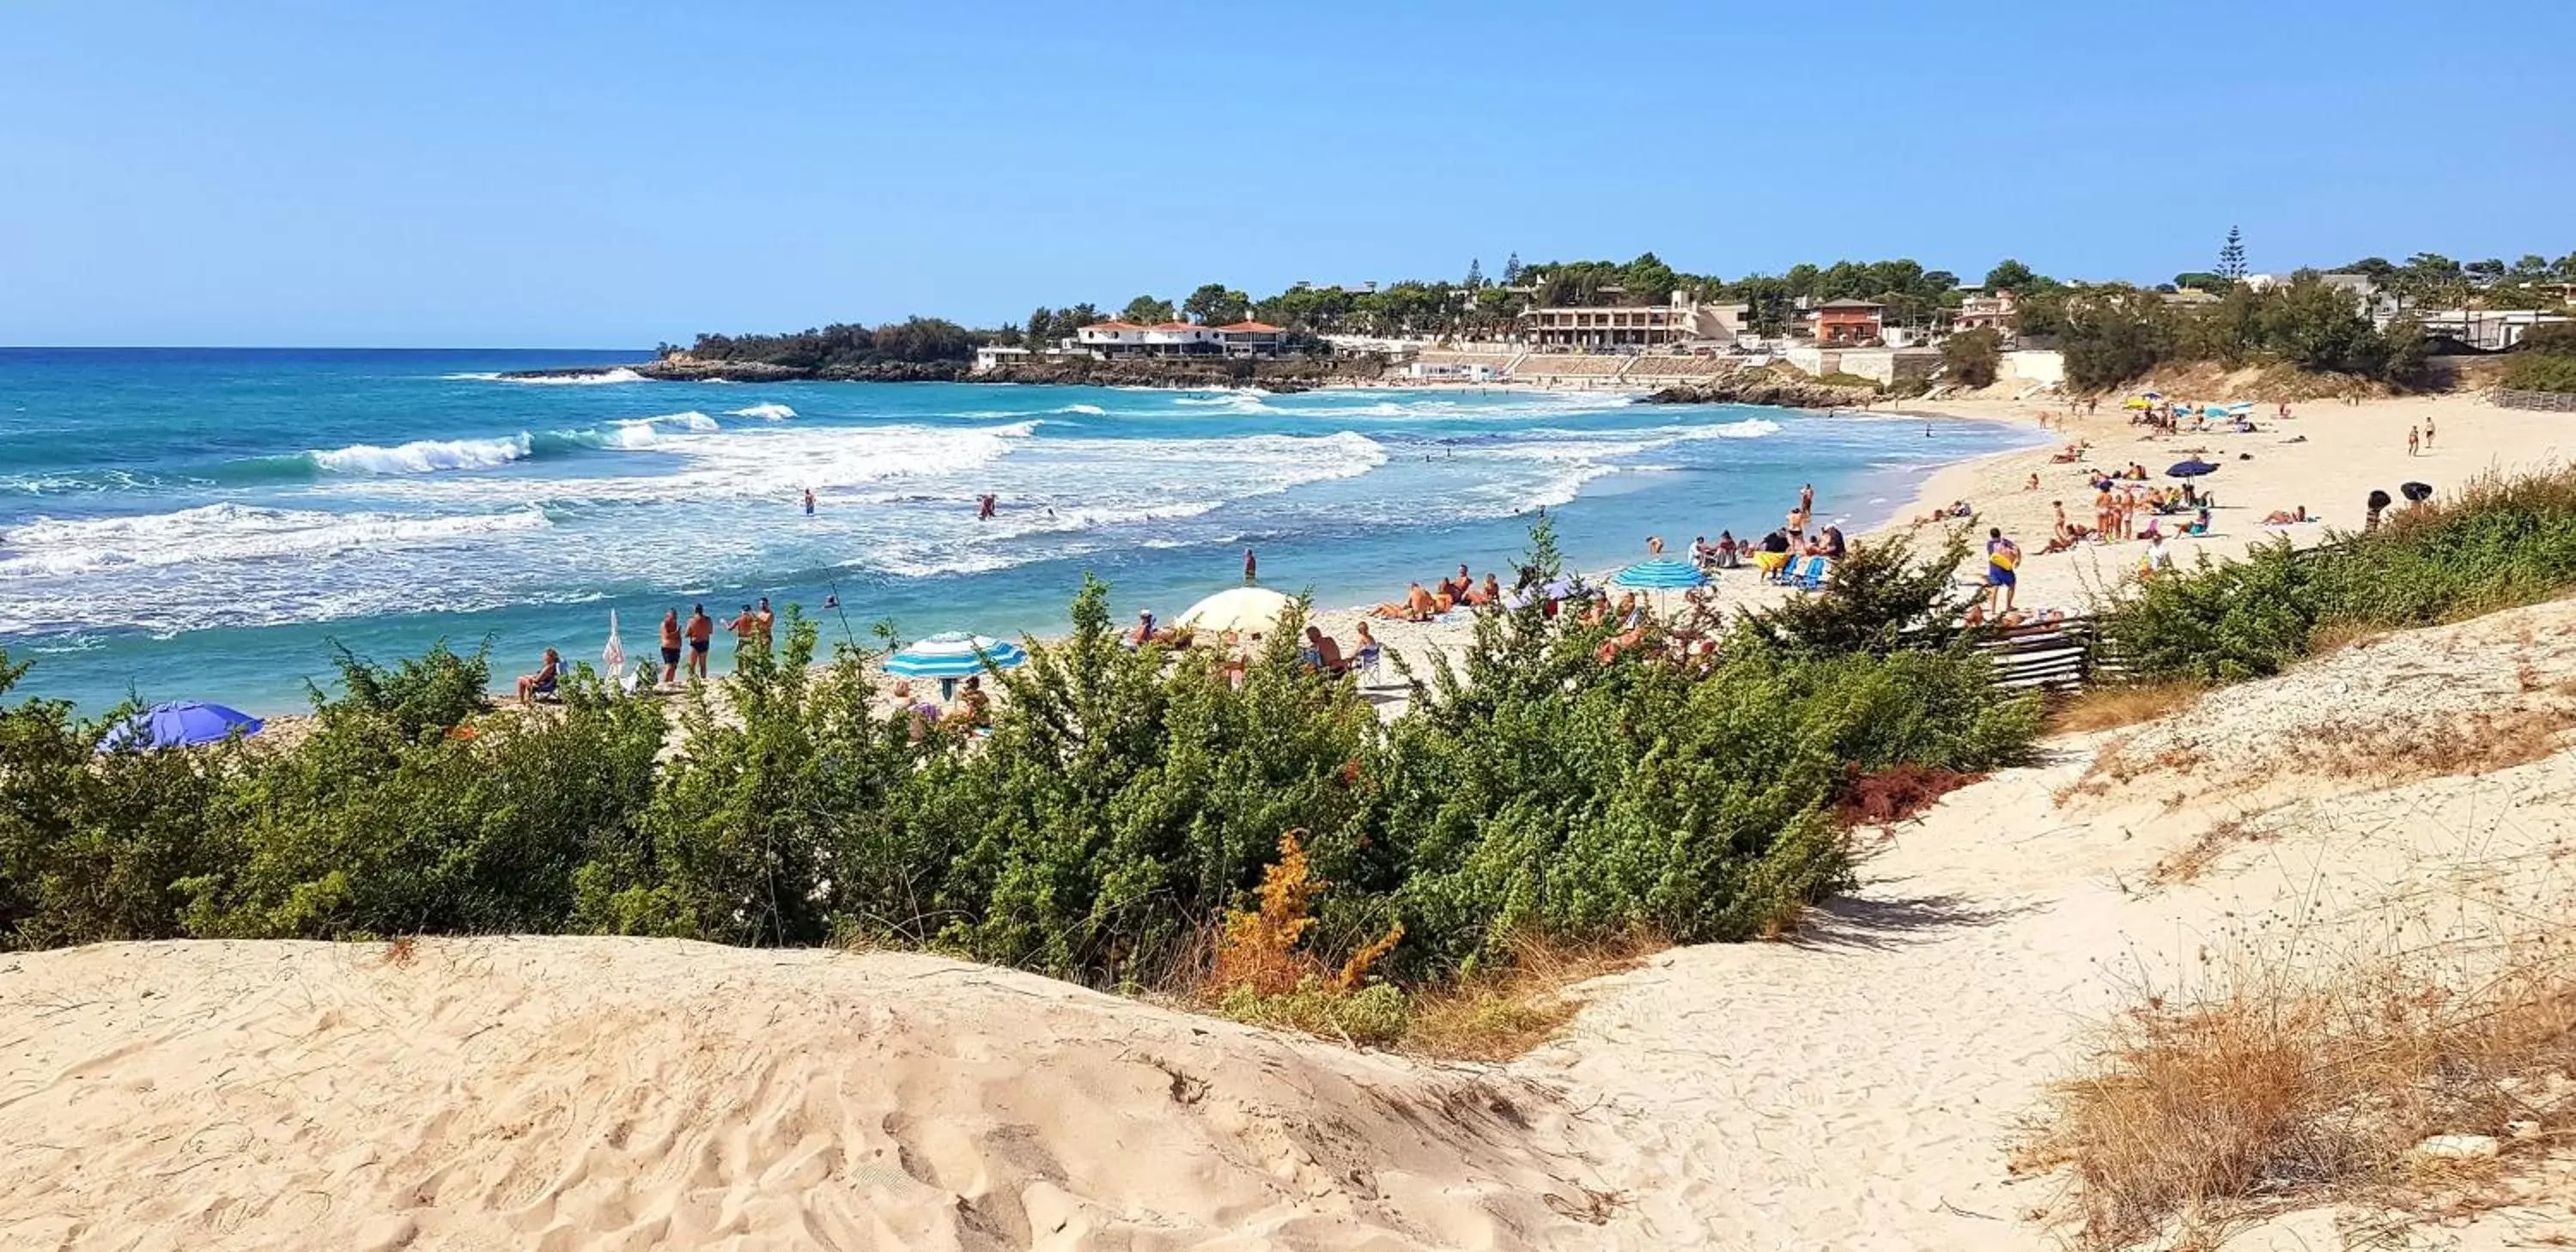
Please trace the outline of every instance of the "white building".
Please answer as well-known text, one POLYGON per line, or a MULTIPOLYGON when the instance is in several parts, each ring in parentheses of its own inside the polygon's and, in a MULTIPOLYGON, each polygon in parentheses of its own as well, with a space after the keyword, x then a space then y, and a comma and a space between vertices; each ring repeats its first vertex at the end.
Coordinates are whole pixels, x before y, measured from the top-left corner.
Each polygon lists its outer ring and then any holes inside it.
POLYGON ((2413 314, 2428 335, 2447 336, 2475 348, 2496 351, 2512 348, 2535 326, 2575 321, 2566 315, 2526 310, 2494 310, 2464 309, 2439 312, 2418 312, 2413 314))
POLYGON ((1657 346, 1682 342, 1716 342, 1733 344, 1745 330, 1750 306, 1740 303, 1702 304, 1677 291, 1666 305, 1548 306, 1526 310, 1521 316, 1523 333, 1528 342, 1545 347, 1592 349, 1657 346))
POLYGON ((1218 326, 1173 322, 1150 325, 1114 320, 1080 327, 1076 339, 1081 348, 1103 359, 1125 357, 1218 355, 1242 357, 1278 356, 1286 347, 1286 332, 1280 327, 1249 321, 1218 326))
POLYGON ((1026 364, 1034 355, 1029 348, 991 345, 977 347, 972 368, 974 373, 987 373, 1004 365, 1026 364))

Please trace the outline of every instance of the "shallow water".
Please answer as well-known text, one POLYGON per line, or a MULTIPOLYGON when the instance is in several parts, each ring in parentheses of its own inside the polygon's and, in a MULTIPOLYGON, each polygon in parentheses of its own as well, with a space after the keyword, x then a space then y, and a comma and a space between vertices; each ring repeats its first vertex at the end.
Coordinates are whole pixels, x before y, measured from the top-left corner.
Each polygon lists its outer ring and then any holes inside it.
POLYGON ((1549 507, 1571 559, 1589 569, 1640 557, 1649 532, 1682 549, 1693 535, 1767 530, 1813 481, 1822 519, 1881 520, 1929 466, 2029 442, 2028 433, 1977 423, 1717 406, 1645 406, 1620 396, 1370 390, 1295 395, 947 384, 524 383, 497 379, 499 370, 634 361, 636 353, 209 350, 0 350, 0 649, 37 665, 20 689, 100 709, 125 696, 217 699, 264 713, 298 707, 305 676, 326 674, 328 639, 381 658, 491 638, 504 674, 552 643, 574 658, 596 657, 614 607, 631 656, 648 652, 661 610, 702 600, 719 619, 754 595, 815 607, 836 590, 845 610, 823 616, 830 637, 890 617, 907 637, 958 627, 992 633, 1055 629, 1086 569, 1111 582, 1119 616, 1150 605, 1168 614, 1238 579, 1243 548, 1258 549, 1264 582, 1337 606, 1381 599, 1466 561, 1481 575, 1523 548, 1531 509, 1549 507), (975 496, 999 495, 999 516, 978 521, 975 496))

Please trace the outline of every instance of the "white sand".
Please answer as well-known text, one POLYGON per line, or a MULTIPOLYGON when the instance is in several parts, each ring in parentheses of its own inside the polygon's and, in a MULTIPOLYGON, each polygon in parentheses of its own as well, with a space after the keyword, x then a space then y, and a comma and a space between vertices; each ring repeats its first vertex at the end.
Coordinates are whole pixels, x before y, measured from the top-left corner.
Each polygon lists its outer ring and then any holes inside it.
MULTIPOLYGON (((2222 467, 2199 483, 2218 497, 2211 537, 2168 540, 2176 564, 2190 564, 2201 551, 2216 557, 2240 555, 2252 544, 2285 535, 2302 545, 2321 541, 2328 529, 2360 530, 2365 520, 2365 499, 2374 488, 2396 497, 2402 482, 2423 481, 2446 493, 2484 472, 2560 466, 2576 459, 2576 426, 2562 415, 2495 407, 2475 394, 2459 393, 2345 404, 2331 401, 2296 403, 2287 422, 2275 422, 2272 405, 2257 405, 2257 433, 2154 435, 2132 426, 2111 401, 2092 417, 2071 417, 2056 441, 2091 440, 2085 460, 2070 465, 2051 462, 2056 445, 1993 456, 1943 468, 1932 475, 1900 518, 1914 518, 1961 499, 1978 510, 1974 536, 1998 526, 2024 548, 2019 605, 2073 608, 2136 571, 2145 541, 2082 545, 2070 553, 2041 555, 2053 531, 2052 501, 2064 501, 2070 521, 2091 525, 2093 494, 2083 470, 2143 464, 2157 487, 2174 485, 2164 471, 2194 454, 2222 467), (2275 510, 2291 512, 2304 505, 2322 524, 2267 528, 2261 520, 2275 510), (2407 455, 2407 430, 2431 419, 2437 436, 2423 456, 2407 455), (2040 490, 2025 489, 2032 473, 2040 476, 2040 490)), ((2066 412, 2065 401, 1909 401, 1910 410, 2035 425, 2041 411, 2066 412)))

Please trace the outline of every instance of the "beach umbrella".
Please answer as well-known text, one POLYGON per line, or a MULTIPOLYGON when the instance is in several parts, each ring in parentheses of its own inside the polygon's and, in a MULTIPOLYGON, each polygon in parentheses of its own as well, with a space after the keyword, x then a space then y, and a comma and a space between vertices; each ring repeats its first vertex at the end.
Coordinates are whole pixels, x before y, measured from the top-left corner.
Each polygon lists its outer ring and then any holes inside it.
POLYGON ((1017 643, 961 632, 945 632, 924 638, 893 653, 883 667, 891 675, 908 678, 955 679, 984 673, 987 660, 995 668, 1013 668, 1027 660, 1026 651, 1017 643))
POLYGON ((2386 509, 2393 501, 2384 490, 2375 489, 2370 492, 2366 502, 2369 509, 2374 512, 2386 509))
POLYGON ((2419 503, 2429 499, 2434 493, 2434 489, 2431 485, 2421 482, 2408 482, 2401 485, 2401 494, 2410 501, 2419 503))
POLYGON ((622 673, 626 663, 626 657, 620 636, 616 609, 611 609, 609 615, 609 628, 607 641, 602 654, 605 675, 613 683, 622 673))
POLYGON ((1618 572, 1611 580, 1612 584, 1624 588, 1657 590, 1688 589, 1706 585, 1709 580, 1707 575, 1690 562, 1668 557, 1658 557, 1638 562, 1618 572))
POLYGON ((1255 586, 1240 586, 1216 593, 1193 605, 1175 620, 1176 626, 1215 633, 1264 631, 1273 628, 1282 614, 1296 602, 1291 597, 1271 589, 1255 586))
POLYGON ((2167 472, 2169 477, 2187 479, 2215 472, 2220 466, 2194 458, 2177 463, 2170 467, 2167 472))
POLYGON ((111 728, 100 742, 101 752, 129 746, 158 749, 218 742, 237 732, 245 736, 258 733, 264 726, 262 720, 221 705, 193 702, 160 703, 111 728))

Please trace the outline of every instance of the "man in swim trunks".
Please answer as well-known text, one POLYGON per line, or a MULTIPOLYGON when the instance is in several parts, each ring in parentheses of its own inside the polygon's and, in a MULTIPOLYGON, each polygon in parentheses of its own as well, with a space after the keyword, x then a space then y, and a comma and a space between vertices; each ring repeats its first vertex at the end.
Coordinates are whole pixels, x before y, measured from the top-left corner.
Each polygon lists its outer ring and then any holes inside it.
POLYGON ((708 653, 714 625, 701 603, 693 605, 692 615, 686 626, 685 635, 689 649, 688 668, 692 677, 704 681, 708 676, 708 653))
POLYGON ((682 627, 675 607, 667 612, 661 624, 659 640, 662 659, 661 684, 666 687, 675 684, 681 655, 682 627))
POLYGON ((735 635, 737 642, 735 655, 737 671, 739 670, 743 653, 757 638, 760 627, 750 604, 741 605, 738 615, 724 624, 724 628, 735 635))
POLYGON ((775 619, 768 598, 763 597, 759 599, 755 618, 757 629, 757 642, 763 651, 770 650, 775 619))
POLYGON ((1986 551, 1989 561, 1988 585, 1993 612, 1999 615, 2011 612, 2016 586, 2016 570, 2021 554, 2017 544, 2003 536, 1999 528, 1990 528, 1986 551))

